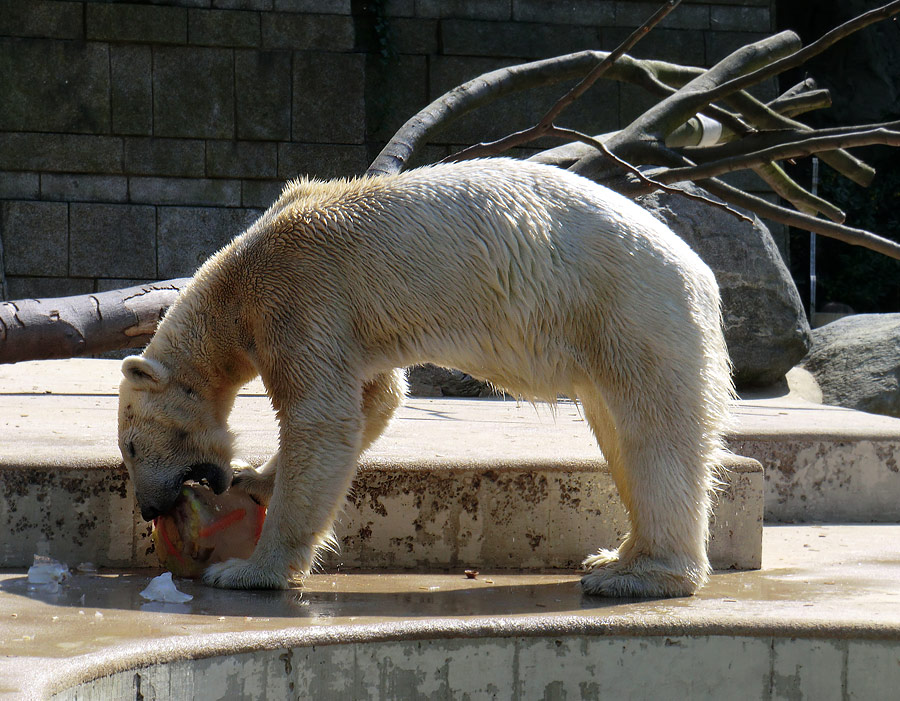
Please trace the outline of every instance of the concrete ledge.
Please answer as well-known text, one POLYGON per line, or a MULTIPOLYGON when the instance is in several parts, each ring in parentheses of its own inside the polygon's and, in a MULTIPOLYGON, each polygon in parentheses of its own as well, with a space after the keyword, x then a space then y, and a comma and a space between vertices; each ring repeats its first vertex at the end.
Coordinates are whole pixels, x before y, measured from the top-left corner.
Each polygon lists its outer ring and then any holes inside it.
POLYGON ((765 517, 767 521, 794 522, 900 522, 900 419, 812 403, 790 396, 740 401, 736 407, 738 426, 729 444, 734 452, 758 460, 765 468, 765 517))
MULTIPOLYGON (((351 568, 438 570, 453 568, 572 569, 599 547, 615 547, 627 529, 626 517, 610 475, 590 431, 573 403, 561 402, 556 409, 500 400, 413 399, 403 408, 385 436, 366 454, 337 530, 342 551, 324 562, 326 569, 351 568)), ((155 566, 148 524, 141 522, 116 443, 118 361, 74 360, 27 363, 0 369, 5 394, 0 394, 0 425, 9 437, 0 453, 0 492, 7 497, 0 505, 0 566, 27 567, 38 552, 73 565, 86 560, 105 567, 155 566)), ((711 522, 710 558, 715 568, 756 568, 761 561, 762 469, 753 459, 733 458, 711 522)), ((238 434, 237 455, 260 465, 275 449, 278 434, 273 414, 260 384, 252 383, 238 399, 230 422, 238 434)))

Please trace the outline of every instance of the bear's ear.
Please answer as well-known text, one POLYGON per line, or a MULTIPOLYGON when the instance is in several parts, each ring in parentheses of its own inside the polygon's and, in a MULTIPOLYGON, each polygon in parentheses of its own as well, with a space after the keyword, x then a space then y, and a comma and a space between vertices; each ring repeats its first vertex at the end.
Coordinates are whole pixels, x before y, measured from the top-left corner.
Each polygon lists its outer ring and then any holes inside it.
POLYGON ((122 373, 136 389, 155 391, 161 390, 168 382, 168 371, 160 362, 141 356, 131 356, 122 361, 122 373))

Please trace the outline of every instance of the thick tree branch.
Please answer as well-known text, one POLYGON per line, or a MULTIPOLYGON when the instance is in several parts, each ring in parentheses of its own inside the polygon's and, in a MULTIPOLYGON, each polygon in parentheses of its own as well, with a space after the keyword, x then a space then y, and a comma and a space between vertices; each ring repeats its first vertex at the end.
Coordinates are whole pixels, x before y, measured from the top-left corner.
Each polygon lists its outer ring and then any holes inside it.
POLYGON ((830 107, 832 103, 830 91, 825 88, 787 97, 782 96, 766 104, 770 109, 777 113, 790 118, 815 110, 830 107))
POLYGON ((620 167, 639 182, 648 192, 657 189, 673 194, 677 194, 726 211, 741 220, 752 223, 750 218, 720 202, 677 188, 671 187, 663 183, 648 177, 639 170, 609 151, 603 143, 595 138, 570 129, 553 127, 547 132, 551 135, 566 139, 574 139, 601 151, 607 158, 613 161, 620 167))
MULTIPOLYGON (((706 95, 723 81, 795 51, 799 45, 799 38, 792 32, 783 32, 737 50, 708 70, 698 75, 661 102, 651 108, 620 132, 611 138, 607 145, 611 151, 625 157, 620 149, 638 140, 646 141, 651 138, 662 143, 669 134, 710 104, 711 100, 706 99, 706 95)), ((571 170, 591 178, 598 178, 604 169, 603 159, 598 154, 590 154, 572 166, 571 170)))
POLYGON ((38 300, 34 299, 0 302, 0 363, 13 363, 26 360, 66 358, 112 350, 144 346, 152 337, 163 314, 189 282, 189 277, 114 291, 78 296, 38 300))
POLYGON ((715 101, 733 93, 759 83, 793 68, 799 67, 811 58, 819 54, 840 40, 870 25, 900 13, 900 0, 895 1, 867 12, 833 29, 809 45, 788 56, 764 66, 752 72, 734 78, 717 86, 709 92, 710 101, 715 101))

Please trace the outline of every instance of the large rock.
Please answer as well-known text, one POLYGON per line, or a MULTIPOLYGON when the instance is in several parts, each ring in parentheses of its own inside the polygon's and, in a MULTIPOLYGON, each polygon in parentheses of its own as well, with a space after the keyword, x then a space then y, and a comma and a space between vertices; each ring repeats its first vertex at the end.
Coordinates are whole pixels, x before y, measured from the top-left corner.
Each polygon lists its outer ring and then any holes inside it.
POLYGON ((900 418, 900 314, 868 314, 845 317, 812 331, 813 349, 800 365, 814 375, 821 389, 824 403, 900 418))
MULTIPOLYGON (((735 371, 735 380, 739 387, 764 386, 776 383, 807 354, 810 346, 810 329, 799 294, 767 227, 755 216, 752 224, 741 220, 726 211, 680 195, 657 192, 639 199, 639 203, 671 228, 694 249, 714 272, 722 292, 726 341, 735 371)), ((714 200, 715 198, 693 184, 680 183, 678 187, 714 200)))
POLYGON ((410 396, 429 397, 483 397, 496 396, 500 393, 495 390, 487 383, 475 379, 460 370, 442 368, 431 364, 425 364, 409 368, 407 375, 409 392, 410 396))

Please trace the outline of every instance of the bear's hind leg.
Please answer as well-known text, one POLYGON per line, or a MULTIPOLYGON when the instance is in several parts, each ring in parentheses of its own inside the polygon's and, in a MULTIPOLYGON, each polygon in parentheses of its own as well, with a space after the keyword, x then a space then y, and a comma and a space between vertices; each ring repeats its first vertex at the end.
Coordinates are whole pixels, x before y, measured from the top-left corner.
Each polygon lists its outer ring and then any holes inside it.
POLYGON ((708 530, 709 492, 711 482, 711 446, 701 417, 687 407, 672 403, 679 415, 660 415, 661 407, 648 406, 637 387, 628 400, 618 402, 609 408, 598 396, 581 396, 584 411, 610 464, 610 468, 631 522, 631 530, 617 550, 603 550, 585 559, 584 566, 588 571, 581 581, 586 594, 622 597, 661 597, 690 595, 707 580, 709 569, 706 546, 708 530))
POLYGON ((407 387, 405 369, 397 369, 392 371, 379 374, 363 385, 362 407, 364 418, 364 425, 361 452, 365 451, 385 430, 396 410, 401 404, 406 395, 407 387))

